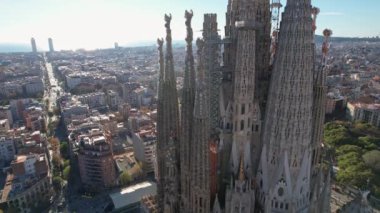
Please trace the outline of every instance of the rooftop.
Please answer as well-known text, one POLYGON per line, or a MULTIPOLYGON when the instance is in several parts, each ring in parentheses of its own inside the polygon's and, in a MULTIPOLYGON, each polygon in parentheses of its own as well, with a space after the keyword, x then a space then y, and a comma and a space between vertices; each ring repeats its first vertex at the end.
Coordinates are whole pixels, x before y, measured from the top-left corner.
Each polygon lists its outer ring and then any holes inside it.
POLYGON ((147 181, 145 182, 139 183, 135 185, 121 189, 119 192, 117 192, 110 194, 110 196, 114 204, 116 210, 136 203, 139 203, 144 196, 151 195, 156 195, 156 192, 157 188, 156 183, 147 181))

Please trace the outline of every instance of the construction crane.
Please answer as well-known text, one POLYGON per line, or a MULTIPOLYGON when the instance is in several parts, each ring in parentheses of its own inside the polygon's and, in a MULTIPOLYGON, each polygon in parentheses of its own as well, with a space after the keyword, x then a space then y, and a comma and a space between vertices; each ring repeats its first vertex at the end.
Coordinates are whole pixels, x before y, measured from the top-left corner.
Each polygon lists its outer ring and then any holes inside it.
POLYGON ((283 5, 281 4, 281 0, 272 0, 270 7, 271 7, 271 11, 272 27, 272 32, 271 51, 271 63, 272 65, 273 61, 276 51, 277 47, 278 37, 280 26, 280 12, 283 5))

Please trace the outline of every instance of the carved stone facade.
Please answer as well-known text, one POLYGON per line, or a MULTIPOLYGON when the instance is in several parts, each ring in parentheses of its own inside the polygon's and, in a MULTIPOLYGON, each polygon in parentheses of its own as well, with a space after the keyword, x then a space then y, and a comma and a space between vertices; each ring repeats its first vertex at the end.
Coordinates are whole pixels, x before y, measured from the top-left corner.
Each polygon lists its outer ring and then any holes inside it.
POLYGON ((264 212, 308 212, 310 205, 310 175, 312 152, 311 148, 313 127, 312 119, 313 97, 313 85, 314 51, 311 12, 311 0, 289 0, 282 17, 277 54, 274 63, 271 80, 262 139, 263 139, 263 148, 257 178, 259 185, 259 203, 264 212))
POLYGON ((205 14, 204 19, 203 40, 197 40, 198 61, 196 78, 194 66, 193 48, 192 11, 185 13, 187 31, 185 67, 181 106, 181 119, 179 128, 178 101, 175 83, 171 41, 170 16, 166 16, 167 44, 165 63, 162 48, 164 40, 158 40, 160 60, 160 76, 158 100, 158 143, 157 147, 159 171, 159 205, 161 212, 210 212, 225 213, 278 212, 309 212, 328 211, 329 207, 328 203, 330 178, 329 170, 324 170, 321 165, 328 157, 320 157, 324 152, 322 145, 325 93, 325 68, 315 66, 314 23, 312 17, 313 11, 310 0, 288 0, 282 19, 276 54, 274 56, 273 67, 270 67, 270 9, 269 0, 229 0, 226 16, 225 39, 221 40, 217 30, 216 14, 205 14), (211 194, 210 185, 216 181, 210 179, 210 143, 217 144, 217 185, 218 194, 211 194), (218 60, 223 55, 223 62, 218 60))

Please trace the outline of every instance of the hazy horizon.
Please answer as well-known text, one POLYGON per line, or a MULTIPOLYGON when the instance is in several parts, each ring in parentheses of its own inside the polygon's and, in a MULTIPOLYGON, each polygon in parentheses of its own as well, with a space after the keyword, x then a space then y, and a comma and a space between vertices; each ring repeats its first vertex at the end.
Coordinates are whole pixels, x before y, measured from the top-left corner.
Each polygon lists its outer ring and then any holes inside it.
MULTIPOLYGON (((218 27, 222 36, 224 32, 226 6, 229 0, 194 0, 190 1, 180 0, 176 1, 166 0, 49 0, 2 0, 2 6, 0 10, 0 44, 9 43, 30 45, 30 38, 35 37, 38 48, 44 50, 48 49, 47 41, 49 37, 53 38, 55 50, 68 49, 91 49, 112 48, 115 41, 122 46, 128 44, 155 41, 156 37, 165 37, 164 18, 164 13, 172 13, 173 17, 172 24, 173 40, 183 40, 185 36, 184 13, 185 9, 194 9, 193 28, 195 37, 200 37, 204 13, 218 13, 218 27)), ((332 29, 336 37, 370 37, 380 35, 380 25, 372 24, 376 17, 376 8, 380 5, 380 1, 370 0, 359 1, 355 0, 334 0, 313 0, 313 5, 322 9, 317 21, 317 34, 321 34, 322 30, 326 28, 332 29)), ((286 4, 285 0, 281 3, 286 4)))

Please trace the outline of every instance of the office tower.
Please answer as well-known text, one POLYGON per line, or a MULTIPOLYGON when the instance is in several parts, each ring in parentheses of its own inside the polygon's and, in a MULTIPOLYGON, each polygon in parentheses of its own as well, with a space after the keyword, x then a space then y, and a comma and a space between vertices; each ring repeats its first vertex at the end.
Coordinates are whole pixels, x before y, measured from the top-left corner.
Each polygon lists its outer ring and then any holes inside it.
POLYGON ((37 49, 36 42, 34 38, 31 38, 31 42, 32 50, 33 53, 37 53, 37 49))
POLYGON ((49 38, 48 41, 49 46, 49 50, 50 52, 54 52, 54 49, 53 42, 52 38, 49 38))

